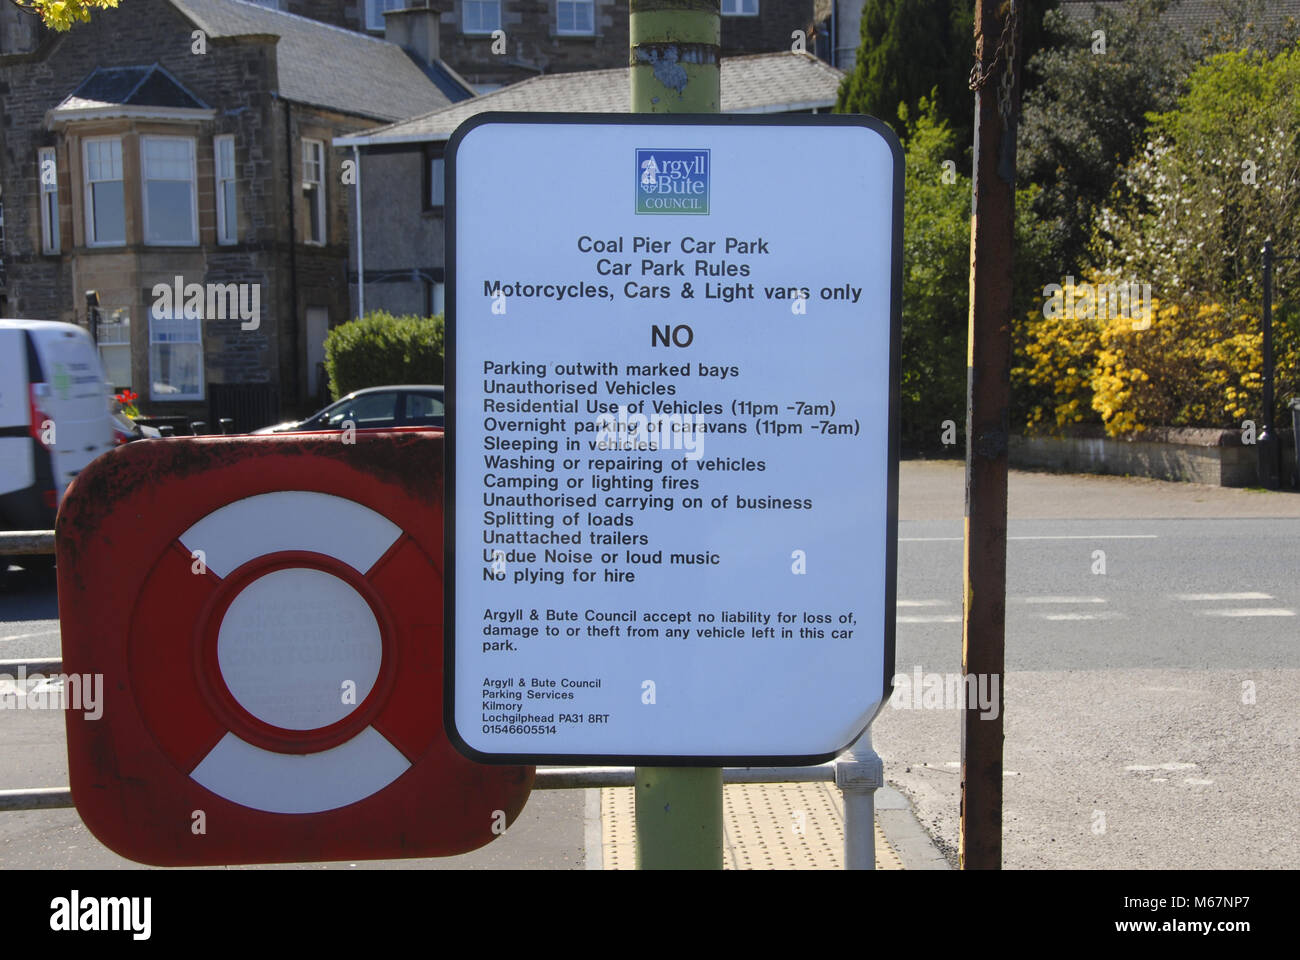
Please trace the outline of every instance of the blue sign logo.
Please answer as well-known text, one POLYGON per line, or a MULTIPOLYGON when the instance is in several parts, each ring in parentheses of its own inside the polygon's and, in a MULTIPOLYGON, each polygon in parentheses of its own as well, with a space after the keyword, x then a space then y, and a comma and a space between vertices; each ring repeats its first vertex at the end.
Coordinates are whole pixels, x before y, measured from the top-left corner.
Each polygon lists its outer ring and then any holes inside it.
POLYGON ((636 214, 681 214, 708 215, 709 209, 710 150, 705 149, 662 149, 636 148, 636 214))

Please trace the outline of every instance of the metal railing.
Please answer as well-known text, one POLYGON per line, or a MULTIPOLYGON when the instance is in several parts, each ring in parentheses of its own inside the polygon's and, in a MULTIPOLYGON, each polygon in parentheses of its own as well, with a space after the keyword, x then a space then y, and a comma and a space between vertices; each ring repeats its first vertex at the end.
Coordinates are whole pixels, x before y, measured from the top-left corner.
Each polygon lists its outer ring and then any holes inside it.
MULTIPOLYGON (((875 869, 875 790, 884 786, 882 760, 872 747, 869 727, 851 748, 835 760, 811 767, 723 768, 723 784, 803 783, 818 782, 835 783, 842 793, 844 802, 845 867, 850 870, 875 869)), ((631 767, 537 767, 533 789, 545 790, 634 787, 635 770, 631 767)), ((69 787, 50 787, 0 790, 0 811, 21 811, 75 808, 69 787)), ((42 555, 54 553, 54 531, 0 532, 0 556, 42 555)), ((19 660, 0 660, 0 674, 59 674, 62 670, 62 658, 34 658, 19 660)))
POLYGON ((54 531, 0 531, 0 556, 19 556, 50 555, 54 554, 54 531))

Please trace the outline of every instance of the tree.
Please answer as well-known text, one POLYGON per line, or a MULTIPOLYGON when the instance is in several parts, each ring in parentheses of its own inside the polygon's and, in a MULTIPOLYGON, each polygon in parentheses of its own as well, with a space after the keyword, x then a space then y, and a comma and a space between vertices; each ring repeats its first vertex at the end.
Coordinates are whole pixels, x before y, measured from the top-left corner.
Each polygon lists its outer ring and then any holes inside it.
POLYGON ((44 24, 54 30, 64 32, 68 30, 77 22, 89 22, 92 9, 109 9, 118 7, 120 0, 11 0, 19 9, 40 17, 44 24))
MULTIPOLYGON (((1248 50, 1213 57, 1191 74, 1186 92, 1174 110, 1152 117, 1144 149, 1122 170, 1112 203, 1100 210, 1095 225, 1094 258, 1110 273, 1126 273, 1152 285, 1157 297, 1182 302, 1258 303, 1262 297, 1260 247, 1267 238, 1284 257, 1300 256, 1300 45, 1270 58, 1248 50)), ((1300 288, 1300 272, 1294 259, 1279 259, 1276 271, 1277 291, 1294 300, 1300 288)))
MULTIPOLYGON (((914 114, 900 106, 899 121, 906 142, 903 259, 903 307, 900 367, 900 434, 903 447, 909 451, 938 448, 944 420, 953 420, 960 435, 965 426, 972 184, 950 158, 955 146, 955 134, 930 98, 922 97, 914 114)), ((1033 283, 1042 275, 1045 246, 1041 227, 1031 213, 1033 192, 1031 188, 1017 192, 1014 311, 1023 315, 1037 292, 1033 283)))
POLYGON ((1110 193, 1119 171, 1133 154, 1141 138, 1147 112, 1171 109, 1192 56, 1179 33, 1158 25, 1171 0, 1139 0, 1096 10, 1091 23, 1055 10, 1045 20, 1051 44, 1031 59, 1028 68, 1040 81, 1026 96, 1018 137, 1018 173, 1042 188, 1035 210, 1049 225, 1053 249, 1052 276, 1062 276, 1086 266, 1086 252, 1093 215, 1110 193))
POLYGON ((867 0, 861 14, 861 39, 854 70, 842 80, 835 112, 872 114, 890 123, 901 138, 906 132, 906 124, 898 122, 900 103, 914 116, 922 98, 929 98, 932 90, 936 90, 933 100, 939 114, 953 126, 956 144, 968 143, 972 129, 973 97, 967 85, 973 58, 973 6, 970 0, 954 3, 947 0, 867 0))
POLYGON ((1048 45, 1028 62, 1030 76, 1019 133, 1018 173, 1042 187, 1035 211, 1050 225, 1053 249, 1051 275, 1080 274, 1096 263, 1088 248, 1094 217, 1109 198, 1121 171, 1142 148, 1148 115, 1173 109, 1188 77, 1202 60, 1217 53, 1248 48, 1272 54, 1293 44, 1298 34, 1295 19, 1272 14, 1263 0, 1222 0, 1207 11, 1215 19, 1198 34, 1191 34, 1173 18, 1181 0, 1137 0, 1094 8, 1090 21, 1055 10, 1044 19, 1048 45))
MULTIPOLYGON (((866 0, 861 17, 861 38, 854 69, 841 83, 835 112, 870 114, 889 122, 901 139, 907 128, 896 120, 901 104, 914 116, 923 97, 936 104, 937 116, 946 120, 952 129, 955 155, 965 153, 973 139, 974 95, 968 84, 974 61, 974 0, 866 0)), ((1022 0, 1023 18, 1020 55, 1023 63, 1042 43, 1044 12, 1054 6, 1058 0, 1022 0)))

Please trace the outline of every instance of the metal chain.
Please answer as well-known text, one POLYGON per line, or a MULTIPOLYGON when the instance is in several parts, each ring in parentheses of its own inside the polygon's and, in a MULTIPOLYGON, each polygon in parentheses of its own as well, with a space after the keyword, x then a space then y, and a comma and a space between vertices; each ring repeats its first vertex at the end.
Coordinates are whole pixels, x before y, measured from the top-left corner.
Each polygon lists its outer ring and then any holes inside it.
POLYGON ((1000 81, 998 102, 999 112, 1004 123, 1009 125, 1012 115, 1016 60, 1016 40, 1019 12, 1019 6, 1016 0, 1010 0, 1011 7, 1004 32, 1007 41, 1006 56, 1000 81))
MULTIPOLYGON (((1016 52, 1015 31, 1019 16, 1019 5, 1017 0, 1009 0, 1010 10, 1006 19, 993 56, 989 64, 987 72, 983 71, 979 51, 976 51, 976 59, 969 76, 968 86, 973 91, 981 91, 994 73, 1001 62, 1004 66, 1000 80, 999 99, 999 110, 1004 120, 1009 119, 1014 83, 1013 76, 1016 52)), ((985 39, 982 34, 980 40, 981 47, 985 39)))

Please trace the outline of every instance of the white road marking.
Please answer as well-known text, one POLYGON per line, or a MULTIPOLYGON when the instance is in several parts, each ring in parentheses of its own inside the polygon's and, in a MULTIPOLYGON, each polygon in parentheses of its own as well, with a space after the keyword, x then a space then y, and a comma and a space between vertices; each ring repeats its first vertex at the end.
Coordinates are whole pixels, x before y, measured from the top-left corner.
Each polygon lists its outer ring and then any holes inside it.
POLYGON ((1293 610, 1278 608, 1231 608, 1227 609, 1196 611, 1199 615, 1229 617, 1291 617, 1296 615, 1293 610))
POLYGON ((933 615, 931 616, 900 616, 896 618, 896 622, 901 623, 923 624, 928 623, 954 623, 961 622, 962 619, 960 615, 933 615))
POLYGON ((58 629, 32 633, 0 637, 0 642, 7 641, 60 635, 58 629))
POLYGON ((898 607, 930 607, 947 605, 949 601, 937 600, 900 600, 896 602, 898 607))
MULTIPOLYGON (((1007 540, 1093 540, 1116 539, 1157 539, 1159 535, 1024 535, 1022 536, 1009 536, 1007 540)), ((898 542, 961 542, 964 537, 901 537, 898 542)))
POLYGON ((1023 602, 1030 604, 1054 604, 1077 603, 1105 603, 1106 599, 1097 597, 1046 596, 1048 597, 1029 597, 1023 598, 1023 602))
POLYGON ((1154 765, 1130 765, 1124 768, 1127 771, 1138 772, 1145 772, 1161 770, 1169 771, 1194 769, 1198 764, 1185 762, 1169 762, 1164 764, 1154 765))
POLYGON ((1115 612, 1101 612, 1099 613, 1076 613, 1040 614, 1042 618, 1049 621, 1079 621, 1102 620, 1112 620, 1125 618, 1126 614, 1115 612))
POLYGON ((1178 594, 1174 597, 1182 602, 1223 601, 1270 600, 1275 599, 1270 594, 1256 592, 1241 592, 1239 593, 1213 593, 1191 594, 1178 594))
POLYGON ((1215 782, 1213 780, 1186 778, 1185 777, 1184 782, 1191 785, 1211 785, 1215 782))

